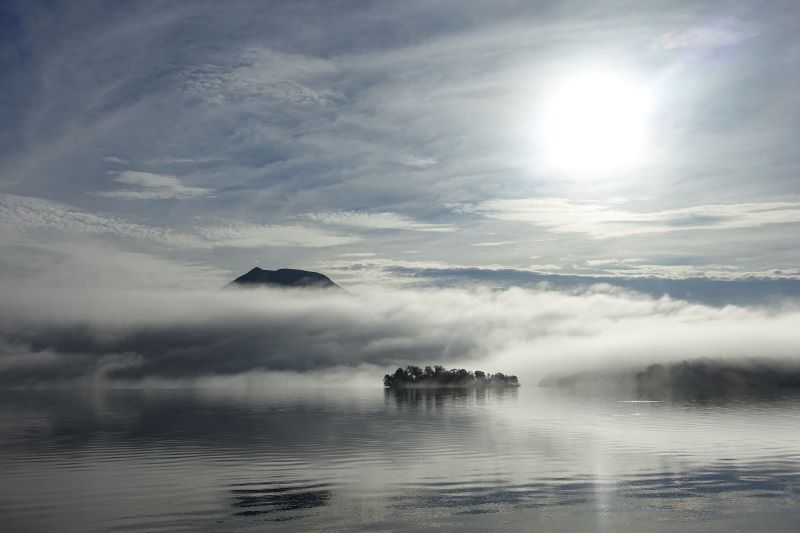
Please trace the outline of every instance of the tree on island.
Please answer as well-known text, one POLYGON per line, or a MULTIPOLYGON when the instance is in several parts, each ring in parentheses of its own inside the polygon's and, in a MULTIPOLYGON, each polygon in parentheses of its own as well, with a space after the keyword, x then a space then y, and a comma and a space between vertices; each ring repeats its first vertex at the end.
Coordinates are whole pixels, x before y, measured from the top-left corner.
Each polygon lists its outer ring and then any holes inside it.
POLYGON ((410 365, 405 368, 399 368, 392 374, 385 375, 383 381, 384 386, 390 388, 412 388, 416 387, 423 388, 427 387, 454 388, 514 388, 519 387, 519 382, 516 376, 501 373, 487 374, 479 370, 473 372, 462 369, 452 369, 448 370, 439 365, 433 367, 427 366, 423 369, 417 366, 410 365))

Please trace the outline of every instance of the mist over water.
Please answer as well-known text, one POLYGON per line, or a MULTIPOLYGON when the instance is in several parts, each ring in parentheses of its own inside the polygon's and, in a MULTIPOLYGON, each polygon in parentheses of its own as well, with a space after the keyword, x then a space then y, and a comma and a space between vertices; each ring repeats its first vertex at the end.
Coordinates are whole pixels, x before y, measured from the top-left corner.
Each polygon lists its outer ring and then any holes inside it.
POLYGON ((221 291, 59 289, 2 284, 0 320, 0 527, 10 531, 256 531, 451 530, 640 531, 643 523, 652 531, 729 530, 793 531, 800 517, 796 504, 800 495, 800 391, 800 316, 796 302, 721 307, 646 295, 604 285, 572 290, 452 288, 322 291, 265 289, 221 291), (382 390, 381 376, 409 363, 518 374, 520 390, 382 390))
POLYGON ((649 365, 704 358, 721 360, 772 359, 798 367, 800 307, 792 300, 769 306, 734 306, 714 307, 666 297, 657 298, 604 285, 566 292, 516 288, 494 291, 485 288, 407 289, 362 288, 348 292, 267 289, 222 291, 65 289, 6 284, 0 285, 0 386, 22 387, 64 385, 92 386, 125 383, 135 386, 150 379, 179 383, 276 371, 325 376, 337 371, 346 377, 354 368, 367 367, 377 385, 385 370, 409 364, 457 366, 517 374, 523 384, 532 384, 551 374, 601 370, 611 367, 642 368, 649 365))
POLYGON ((7 531, 208 531, 421 530, 436 528, 572 531, 640 531, 643 523, 652 531, 730 531, 733 526, 762 531, 793 531, 800 516, 796 503, 800 493, 799 395, 784 393, 755 400, 732 397, 718 400, 642 402, 631 396, 524 387, 505 391, 384 391, 378 388, 261 390, 232 389, 1 391, 0 522, 7 531))

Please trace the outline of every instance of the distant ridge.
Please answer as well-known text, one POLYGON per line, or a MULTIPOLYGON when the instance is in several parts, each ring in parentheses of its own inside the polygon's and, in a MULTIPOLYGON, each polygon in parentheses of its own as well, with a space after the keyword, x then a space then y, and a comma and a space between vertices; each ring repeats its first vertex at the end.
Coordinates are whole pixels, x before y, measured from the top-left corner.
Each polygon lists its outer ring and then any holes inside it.
POLYGON ((239 286, 250 287, 265 286, 282 287, 305 288, 341 288, 326 276, 320 273, 295 269, 287 269, 267 270, 256 267, 245 274, 232 281, 228 286, 239 286))

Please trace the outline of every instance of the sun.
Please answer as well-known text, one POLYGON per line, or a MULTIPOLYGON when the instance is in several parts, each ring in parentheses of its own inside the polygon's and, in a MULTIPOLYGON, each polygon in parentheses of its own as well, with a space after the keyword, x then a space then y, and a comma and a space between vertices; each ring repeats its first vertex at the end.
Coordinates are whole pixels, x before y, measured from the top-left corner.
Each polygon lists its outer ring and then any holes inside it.
POLYGON ((620 74, 592 72, 574 77, 561 82, 546 105, 543 124, 543 133, 552 165, 565 170, 583 173, 603 173, 634 164, 640 158, 644 145, 646 130, 646 120, 650 105, 650 96, 644 85, 620 74))

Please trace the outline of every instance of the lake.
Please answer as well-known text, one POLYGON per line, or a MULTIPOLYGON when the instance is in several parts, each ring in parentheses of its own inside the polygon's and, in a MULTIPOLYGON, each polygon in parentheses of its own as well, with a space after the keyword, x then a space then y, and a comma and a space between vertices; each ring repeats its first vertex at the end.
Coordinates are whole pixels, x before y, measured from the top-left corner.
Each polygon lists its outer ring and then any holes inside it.
POLYGON ((385 531, 423 530, 630 531, 797 531, 800 515, 800 396, 790 395, 640 401, 622 394, 603 394, 526 387, 504 391, 385 391, 381 389, 252 390, 219 389, 141 390, 45 390, 0 392, 0 521, 1 531, 385 531))

